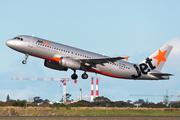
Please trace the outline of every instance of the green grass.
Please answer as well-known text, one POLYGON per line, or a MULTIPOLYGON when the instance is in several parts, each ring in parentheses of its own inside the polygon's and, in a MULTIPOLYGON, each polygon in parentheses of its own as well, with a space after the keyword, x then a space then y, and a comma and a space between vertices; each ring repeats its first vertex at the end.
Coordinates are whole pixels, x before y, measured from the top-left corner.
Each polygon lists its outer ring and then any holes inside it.
MULTIPOLYGON (((35 116, 106 116, 106 110, 95 109, 81 110, 65 110, 57 109, 53 109, 51 110, 47 110, 37 111, 31 110, 33 111, 28 111, 28 114, 35 116)), ((130 109, 126 109, 124 110, 108 110, 108 116, 180 116, 180 111, 173 111, 157 110, 138 110, 130 109)))
MULTIPOLYGON (((83 108, 73 108, 69 109, 63 108, 55 109, 57 108, 41 107, 28 107, 27 111, 27 115, 30 116, 106 116, 106 108, 97 108, 99 107, 93 108, 87 108, 89 107, 83 108)), ((128 108, 130 109, 124 108, 109 108, 108 112, 108 116, 180 116, 180 109, 170 109, 172 110, 166 109, 151 109, 145 108, 141 109, 128 108)), ((7 116, 11 115, 12 116, 25 116, 26 114, 26 109, 19 107, 0 107, 0 116, 7 116)))
MULTIPOLYGON (((161 118, 157 119, 159 118, 121 118, 123 119, 119 118, 104 118, 106 119, 100 118, 96 118, 98 119, 94 118, 64 118, 66 119, 60 118, 45 118, 47 119, 39 118, 32 118, 34 119, 28 118, 27 119, 21 118, 22 119, 16 118, 4 118, 0 120, 165 120, 161 118)), ((173 120, 180 120, 178 119, 170 119, 173 120)), ((169 120, 168 118, 167 120, 169 120)))

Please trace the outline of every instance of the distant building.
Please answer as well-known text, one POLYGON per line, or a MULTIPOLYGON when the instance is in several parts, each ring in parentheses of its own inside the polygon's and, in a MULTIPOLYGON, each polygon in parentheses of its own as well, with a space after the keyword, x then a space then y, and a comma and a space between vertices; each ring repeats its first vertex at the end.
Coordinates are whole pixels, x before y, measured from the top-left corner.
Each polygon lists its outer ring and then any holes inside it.
POLYGON ((70 102, 66 101, 66 105, 72 104, 70 103, 72 102, 68 101, 70 102))
POLYGON ((33 98, 29 98, 27 102, 30 103, 34 102, 34 99, 33 98))

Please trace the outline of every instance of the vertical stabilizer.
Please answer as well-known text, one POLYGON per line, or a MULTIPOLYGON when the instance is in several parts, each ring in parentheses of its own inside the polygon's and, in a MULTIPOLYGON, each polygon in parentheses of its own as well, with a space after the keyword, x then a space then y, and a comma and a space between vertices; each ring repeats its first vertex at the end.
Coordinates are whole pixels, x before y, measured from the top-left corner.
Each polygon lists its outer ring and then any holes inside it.
POLYGON ((147 58, 140 63, 139 64, 145 63, 146 64, 148 63, 149 68, 151 68, 151 70, 155 70, 159 72, 160 72, 164 65, 167 60, 168 57, 172 49, 172 46, 168 45, 165 45, 163 46, 147 58))

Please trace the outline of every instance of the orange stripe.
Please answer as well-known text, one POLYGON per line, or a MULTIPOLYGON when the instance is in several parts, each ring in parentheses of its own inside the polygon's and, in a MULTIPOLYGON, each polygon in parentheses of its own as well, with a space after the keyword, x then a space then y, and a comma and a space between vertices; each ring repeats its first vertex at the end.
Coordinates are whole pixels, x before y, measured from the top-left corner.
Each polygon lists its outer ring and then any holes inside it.
POLYGON ((39 56, 35 55, 31 55, 33 56, 44 59, 49 60, 55 61, 58 62, 60 61, 60 57, 52 58, 39 56))
POLYGON ((98 70, 88 67, 87 70, 89 72, 99 73, 100 74, 112 77, 125 79, 129 79, 130 78, 126 78, 112 74, 98 70))
POLYGON ((45 42, 43 40, 43 44, 50 45, 51 45, 51 43, 45 42))
MULTIPOLYGON (((98 73, 104 75, 112 77, 125 79, 129 79, 130 78, 126 78, 112 74, 98 70, 88 67, 87 66, 87 71, 90 72, 98 73)), ((39 56, 35 55, 31 55, 33 56, 44 59, 49 60, 50 60, 54 61, 59 62, 61 57, 52 58, 39 56)))

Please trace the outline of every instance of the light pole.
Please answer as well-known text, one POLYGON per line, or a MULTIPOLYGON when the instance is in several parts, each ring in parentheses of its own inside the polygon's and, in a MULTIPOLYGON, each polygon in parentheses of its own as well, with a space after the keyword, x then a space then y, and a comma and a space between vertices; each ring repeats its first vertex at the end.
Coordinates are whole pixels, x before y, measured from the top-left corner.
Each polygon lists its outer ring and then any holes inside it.
POLYGON ((26 117, 27 115, 27 100, 26 102, 26 117))
POLYGON ((108 116, 108 103, 106 103, 106 116, 108 116))

